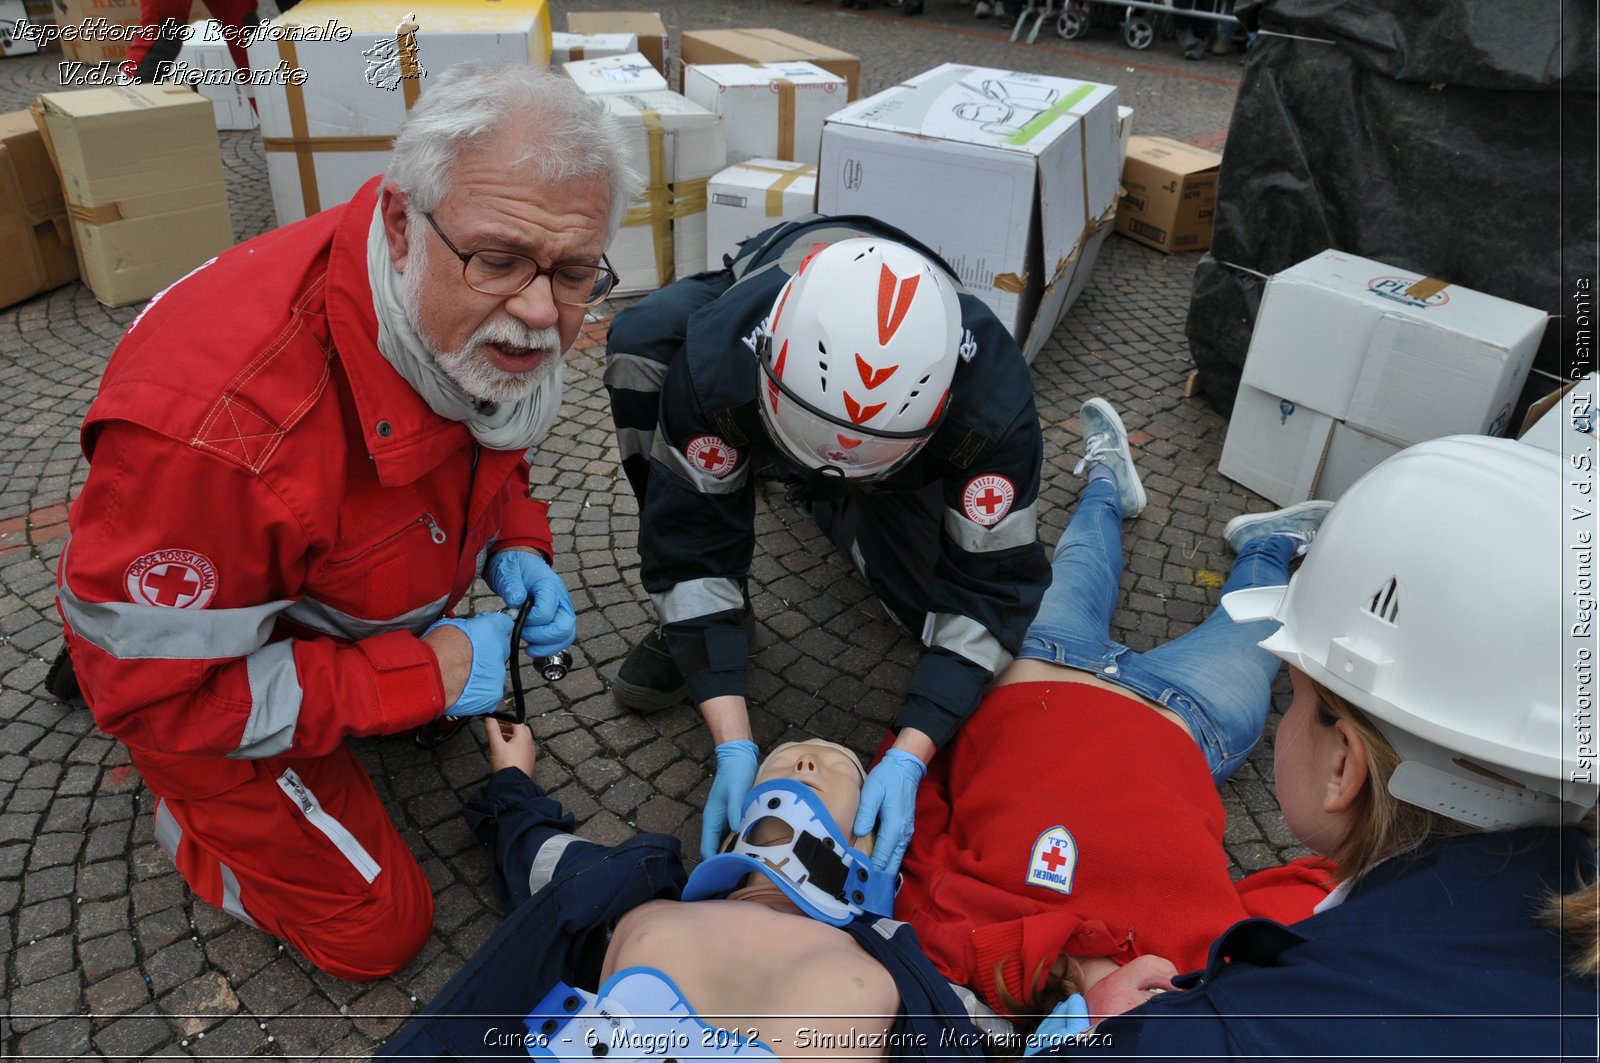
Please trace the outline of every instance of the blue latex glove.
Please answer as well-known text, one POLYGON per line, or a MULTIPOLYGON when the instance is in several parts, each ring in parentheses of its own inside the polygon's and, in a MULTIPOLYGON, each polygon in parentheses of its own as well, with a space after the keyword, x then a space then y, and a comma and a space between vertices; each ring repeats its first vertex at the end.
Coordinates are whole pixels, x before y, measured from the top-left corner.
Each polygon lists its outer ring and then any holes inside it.
POLYGON ((430 633, 442 626, 456 627, 468 637, 472 650, 472 666, 467 683, 454 703, 446 709, 445 715, 452 717, 484 715, 495 710, 504 697, 511 636, 515 623, 514 617, 502 612, 491 612, 463 619, 445 618, 430 626, 424 634, 430 633))
POLYGON ((514 614, 532 594, 534 603, 520 634, 530 656, 546 657, 568 648, 576 637, 576 618, 570 596, 563 580, 542 557, 535 553, 517 549, 507 549, 492 555, 485 566, 485 579, 492 590, 502 598, 514 614))
POLYGON ((866 835, 877 823, 872 860, 875 867, 893 873, 897 872, 912 835, 916 790, 927 768, 920 758, 902 749, 891 748, 869 774, 863 786, 859 808, 852 829, 857 838, 866 835))
POLYGON ((1057 1005, 1028 1038, 1028 1046, 1024 1052, 1024 1057, 1032 1056, 1058 1046, 1090 1028, 1090 1023, 1085 997, 1075 993, 1057 1005))
POLYGON ((715 747, 716 765, 714 779, 703 817, 701 844, 701 856, 703 860, 716 855, 723 837, 731 827, 740 825, 743 804, 753 786, 758 769, 758 748, 753 741, 741 739, 721 743, 715 747))

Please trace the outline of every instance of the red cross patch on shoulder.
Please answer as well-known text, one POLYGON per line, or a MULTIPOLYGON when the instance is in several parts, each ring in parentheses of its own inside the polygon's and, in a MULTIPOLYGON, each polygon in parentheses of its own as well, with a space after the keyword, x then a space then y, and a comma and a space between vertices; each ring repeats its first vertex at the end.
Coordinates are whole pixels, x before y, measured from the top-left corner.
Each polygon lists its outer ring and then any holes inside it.
POLYGON ((129 600, 135 604, 175 608, 204 608, 210 603, 217 589, 217 572, 211 561, 200 553, 183 549, 164 549, 145 554, 131 563, 125 573, 125 586, 129 600))
POLYGON ((739 451, 716 436, 704 435, 691 439, 685 447, 685 456, 696 469, 719 479, 725 478, 735 470, 740 456, 739 451))
POLYGON ((975 523, 987 527, 997 524, 1009 511, 1015 498, 1015 486, 1004 476, 987 474, 973 478, 963 491, 963 507, 965 515, 975 523))

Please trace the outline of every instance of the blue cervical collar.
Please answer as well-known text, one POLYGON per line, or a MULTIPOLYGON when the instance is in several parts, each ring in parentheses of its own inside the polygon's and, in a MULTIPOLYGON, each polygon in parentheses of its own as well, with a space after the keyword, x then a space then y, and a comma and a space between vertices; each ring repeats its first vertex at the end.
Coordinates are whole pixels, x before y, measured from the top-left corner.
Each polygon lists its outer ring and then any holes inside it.
POLYGON ((891 916, 895 889, 893 875, 875 869, 867 855, 849 844, 818 795, 807 786, 790 780, 773 780, 754 787, 745 801, 739 834, 731 851, 717 855, 699 865, 690 876, 681 898, 688 901, 721 897, 736 889, 740 881, 751 872, 762 872, 808 915, 835 926, 844 926, 863 913, 891 916), (777 844, 757 845, 747 838, 755 823, 772 818, 782 820, 790 829, 788 838, 777 844))

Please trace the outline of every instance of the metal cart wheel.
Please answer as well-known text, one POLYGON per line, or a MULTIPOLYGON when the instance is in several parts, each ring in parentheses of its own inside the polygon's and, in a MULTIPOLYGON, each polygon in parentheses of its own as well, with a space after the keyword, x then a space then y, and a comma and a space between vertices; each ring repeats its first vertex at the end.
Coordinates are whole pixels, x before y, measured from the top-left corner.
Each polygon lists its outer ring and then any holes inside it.
POLYGON ((1080 39, 1088 33, 1090 28, 1090 20, 1087 12, 1079 3, 1069 3, 1057 19, 1056 28, 1059 37, 1068 40, 1080 39))
POLYGON ((1155 27, 1149 19, 1141 15, 1130 15, 1122 26, 1122 39, 1129 48, 1136 50, 1145 50, 1153 43, 1156 34, 1155 27))

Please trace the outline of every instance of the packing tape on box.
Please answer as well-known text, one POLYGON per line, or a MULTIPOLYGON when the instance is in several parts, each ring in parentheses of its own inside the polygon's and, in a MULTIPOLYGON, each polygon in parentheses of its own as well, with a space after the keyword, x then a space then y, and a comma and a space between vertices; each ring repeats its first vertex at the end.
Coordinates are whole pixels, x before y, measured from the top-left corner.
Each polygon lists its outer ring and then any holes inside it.
POLYGON ((998 290, 1013 294, 1021 294, 1027 289, 1027 274, 1002 273, 995 276, 993 282, 993 287, 998 290))
POLYGON ((585 49, 581 46, 576 46, 569 49, 569 57, 567 61, 572 62, 582 61, 585 57, 585 49))
POLYGON ((1422 301, 1427 300, 1449 286, 1449 282, 1429 277, 1425 277, 1411 285, 1405 292, 1406 296, 1422 301))
MULTIPOLYGON (((315 167, 315 154, 323 152, 387 152, 392 149, 395 137, 387 135, 326 137, 310 137, 303 87, 290 79, 285 85, 285 100, 290 120, 290 137, 262 137, 263 150, 269 152, 292 152, 295 156, 305 217, 321 212, 320 194, 315 167)), ((407 34, 411 39, 410 48, 396 44, 401 64, 403 95, 407 112, 411 109, 420 95, 420 71, 414 34, 407 34)), ((291 69, 299 68, 296 43, 293 39, 278 40, 280 60, 291 69)))
MULTIPOLYGON (((675 275, 670 221, 674 206, 666 178, 667 172, 665 153, 664 127, 659 113, 650 109, 641 109, 640 113, 646 129, 649 165, 646 187, 625 216, 621 225, 628 227, 649 224, 652 228, 652 236, 659 286, 663 287, 672 282, 675 275)), ((701 200, 704 211, 704 189, 702 185, 701 200)))
POLYGON ((783 200, 785 191, 802 177, 816 177, 816 166, 811 164, 792 169, 783 169, 762 166, 748 162, 737 164, 740 169, 757 172, 778 174, 780 178, 767 188, 765 202, 765 216, 771 218, 783 218, 783 200))
POLYGON ((72 203, 67 206, 69 216, 74 220, 90 226, 100 226, 124 220, 120 202, 114 202, 94 207, 87 207, 72 203))
POLYGON ((783 161, 794 161, 796 112, 795 99, 796 85, 788 78, 779 78, 774 84, 778 94, 778 158, 783 161))
POLYGON ((675 182, 672 187, 672 218, 677 219, 705 213, 707 209, 709 177, 702 177, 675 182))

